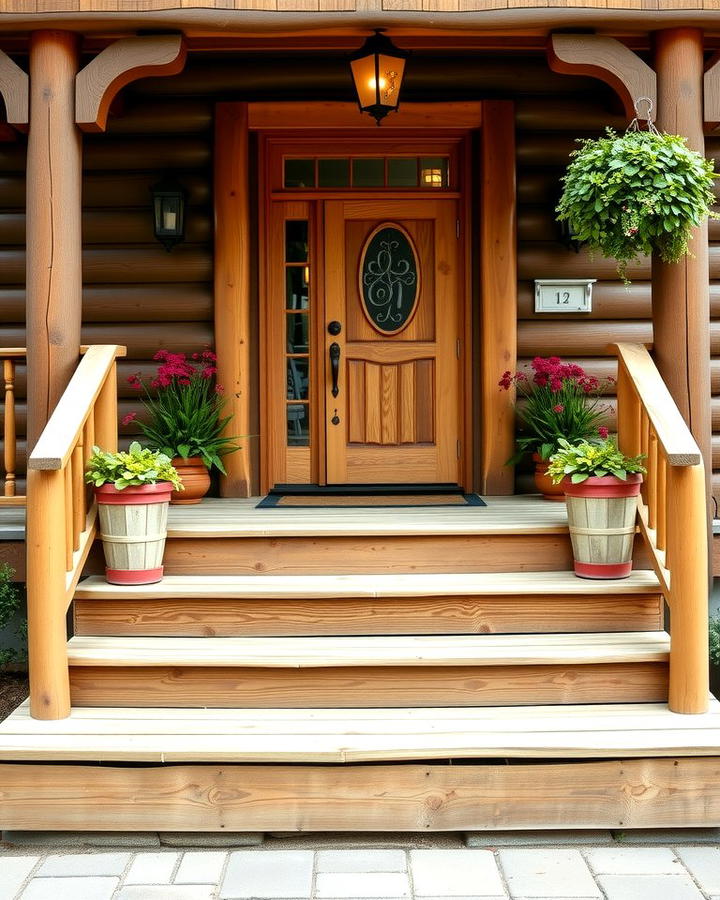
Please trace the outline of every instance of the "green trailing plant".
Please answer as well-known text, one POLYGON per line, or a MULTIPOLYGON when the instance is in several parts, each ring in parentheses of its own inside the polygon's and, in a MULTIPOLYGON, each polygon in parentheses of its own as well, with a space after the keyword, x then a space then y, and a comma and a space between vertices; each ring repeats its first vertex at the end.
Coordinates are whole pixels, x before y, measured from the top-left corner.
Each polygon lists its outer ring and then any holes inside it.
MULTIPOLYGON (((148 384, 142 380, 139 374, 131 375, 128 380, 133 387, 146 393, 143 402, 148 420, 136 422, 151 447, 157 448, 170 457, 200 457, 208 468, 215 467, 224 474, 223 456, 239 449, 234 438, 223 434, 232 417, 221 415, 226 402, 222 396, 222 387, 214 383, 216 356, 212 351, 206 350, 189 358, 185 354, 160 351, 153 358, 160 363, 156 375, 148 384)), ((137 419, 137 413, 129 413, 121 422, 126 426, 137 419)))
POLYGON ((176 490, 183 490, 179 475, 171 463, 169 456, 162 452, 141 447, 140 442, 133 442, 127 451, 112 452, 104 451, 95 445, 88 461, 85 476, 86 481, 97 487, 107 484, 113 484, 119 491, 131 486, 155 484, 161 482, 171 482, 176 490))
POLYGON ((651 124, 648 131, 641 131, 634 127, 621 136, 608 128, 603 138, 580 140, 581 147, 571 154, 571 162, 563 179, 564 190, 556 212, 559 221, 568 223, 576 239, 603 256, 617 260, 619 274, 627 282, 626 271, 628 263, 644 255, 656 254, 665 262, 677 262, 688 253, 692 230, 709 216, 715 217, 710 208, 714 203, 713 184, 715 176, 713 163, 688 147, 682 136, 659 133, 651 124))
POLYGON ((720 667, 720 614, 717 614, 709 619, 709 656, 711 665, 720 667))
POLYGON ((598 443, 583 441, 573 444, 562 438, 559 442, 559 449, 550 458, 548 473, 556 485, 569 476, 573 484, 581 483, 591 477, 602 477, 611 475, 624 481, 629 474, 643 473, 647 470, 642 464, 645 454, 632 457, 625 456, 617 447, 611 438, 598 443))
POLYGON ((517 409, 521 432, 516 442, 518 451, 507 463, 515 465, 527 452, 536 452, 544 461, 558 448, 560 439, 565 438, 571 441, 607 437, 608 429, 603 423, 606 411, 600 399, 606 385, 574 363, 563 363, 559 357, 537 357, 532 360, 530 372, 505 372, 499 382, 500 388, 506 390, 516 387, 517 397, 525 401, 517 409))
POLYGON ((27 621, 25 617, 20 618, 15 627, 14 637, 11 633, 12 622, 17 619, 22 603, 22 591, 19 586, 12 582, 15 572, 9 565, 2 563, 0 567, 0 633, 9 637, 12 646, 0 646, 0 667, 13 663, 21 662, 27 658, 27 621))

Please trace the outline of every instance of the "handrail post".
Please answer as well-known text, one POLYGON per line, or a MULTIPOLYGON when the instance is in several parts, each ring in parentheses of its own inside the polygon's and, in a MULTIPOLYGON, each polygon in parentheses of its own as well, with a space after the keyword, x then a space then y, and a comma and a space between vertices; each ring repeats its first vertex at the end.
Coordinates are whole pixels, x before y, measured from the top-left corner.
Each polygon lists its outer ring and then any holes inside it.
POLYGON ((635 456, 640 453, 641 437, 641 404, 633 386, 631 379, 624 366, 623 361, 619 360, 617 387, 617 421, 618 443, 619 448, 626 456, 635 456))
POLYGON ((668 534, 668 557, 671 574, 670 592, 671 636, 669 687, 669 707, 674 713, 699 714, 707 711, 709 687, 708 644, 708 596, 707 583, 708 555, 706 534, 704 465, 693 466, 668 466, 667 473, 668 510, 667 522, 668 534))
POLYGON ((66 570, 65 544, 66 522, 64 474, 62 470, 33 471, 28 470, 27 531, 26 535, 28 560, 27 585, 28 629, 31 716, 38 719, 62 719, 70 715, 70 698, 67 647, 65 574, 66 570))
POLYGON ((116 451, 118 446, 117 387, 117 363, 115 362, 107 375, 106 381, 97 398, 94 411, 94 437, 97 444, 104 450, 110 452, 116 451))

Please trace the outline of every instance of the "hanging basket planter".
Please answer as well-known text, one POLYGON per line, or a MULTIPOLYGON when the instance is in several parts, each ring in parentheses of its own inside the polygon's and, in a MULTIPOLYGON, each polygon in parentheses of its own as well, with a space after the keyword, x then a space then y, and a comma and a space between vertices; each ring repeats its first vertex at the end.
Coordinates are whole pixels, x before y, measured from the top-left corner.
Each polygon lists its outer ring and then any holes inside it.
POLYGON ((607 128, 604 138, 580 140, 581 147, 573 153, 571 162, 563 179, 564 189, 557 211, 558 221, 567 223, 576 239, 604 257, 616 259, 620 275, 627 284, 626 270, 629 263, 641 257, 654 254, 666 263, 675 263, 690 253, 691 231, 712 214, 711 207, 715 201, 713 186, 715 175, 713 162, 688 147, 684 137, 660 133, 649 120, 647 131, 641 131, 636 118, 623 136, 607 128))

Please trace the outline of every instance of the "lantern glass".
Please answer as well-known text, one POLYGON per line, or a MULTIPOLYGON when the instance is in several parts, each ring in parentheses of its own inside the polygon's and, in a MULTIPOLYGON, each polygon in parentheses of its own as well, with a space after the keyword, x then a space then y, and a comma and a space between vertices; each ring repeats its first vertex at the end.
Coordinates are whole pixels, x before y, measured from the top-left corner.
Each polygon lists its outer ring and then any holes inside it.
POLYGON ((185 194, 180 184, 170 180, 166 180, 153 187, 154 230, 156 238, 169 250, 184 239, 184 226, 185 194))
POLYGON ((398 108, 400 90, 404 74, 407 53, 395 47, 390 40, 377 30, 374 36, 369 37, 362 49, 349 61, 361 111, 368 111, 379 122, 389 112, 398 108))

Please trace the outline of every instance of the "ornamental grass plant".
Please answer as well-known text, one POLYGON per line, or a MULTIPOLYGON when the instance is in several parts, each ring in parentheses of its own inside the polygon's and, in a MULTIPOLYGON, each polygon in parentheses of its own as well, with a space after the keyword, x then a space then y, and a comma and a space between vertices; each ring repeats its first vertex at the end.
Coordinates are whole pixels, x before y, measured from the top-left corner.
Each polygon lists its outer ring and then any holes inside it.
POLYGON ((640 131, 636 122, 621 136, 608 127, 604 138, 580 140, 580 148, 571 154, 571 162, 563 179, 564 190, 556 211, 558 220, 568 222, 576 239, 603 256, 617 260, 619 274, 627 284, 627 265, 642 256, 656 254, 664 262, 675 263, 690 252, 691 231, 708 217, 716 217, 710 208, 715 202, 713 187, 715 175, 713 163, 688 147, 685 138, 677 135, 660 134, 650 122, 648 131, 640 131))
POLYGON ((531 372, 505 372, 499 382, 500 389, 509 390, 514 386, 520 402, 516 408, 520 425, 520 434, 517 440, 517 452, 507 463, 515 464, 528 452, 537 453, 541 460, 547 460, 558 448, 562 439, 574 442, 585 439, 602 439, 608 437, 608 430, 604 422, 608 411, 600 397, 613 378, 602 382, 574 363, 565 363, 558 357, 532 359, 531 372))
MULTIPOLYGON (((215 467, 224 474, 223 456, 238 449, 235 438, 222 434, 233 416, 223 416, 222 412, 226 402, 222 396, 223 388, 213 380, 217 371, 215 353, 209 350, 195 353, 189 358, 183 353, 173 353, 161 349, 153 357, 159 364, 156 376, 147 384, 138 373, 127 378, 131 386, 145 394, 143 402, 147 415, 147 422, 137 421, 138 426, 151 447, 156 448, 171 458, 184 458, 200 457, 208 468, 215 467)), ((121 421, 125 425, 137 419, 137 413, 131 413, 121 421)))

